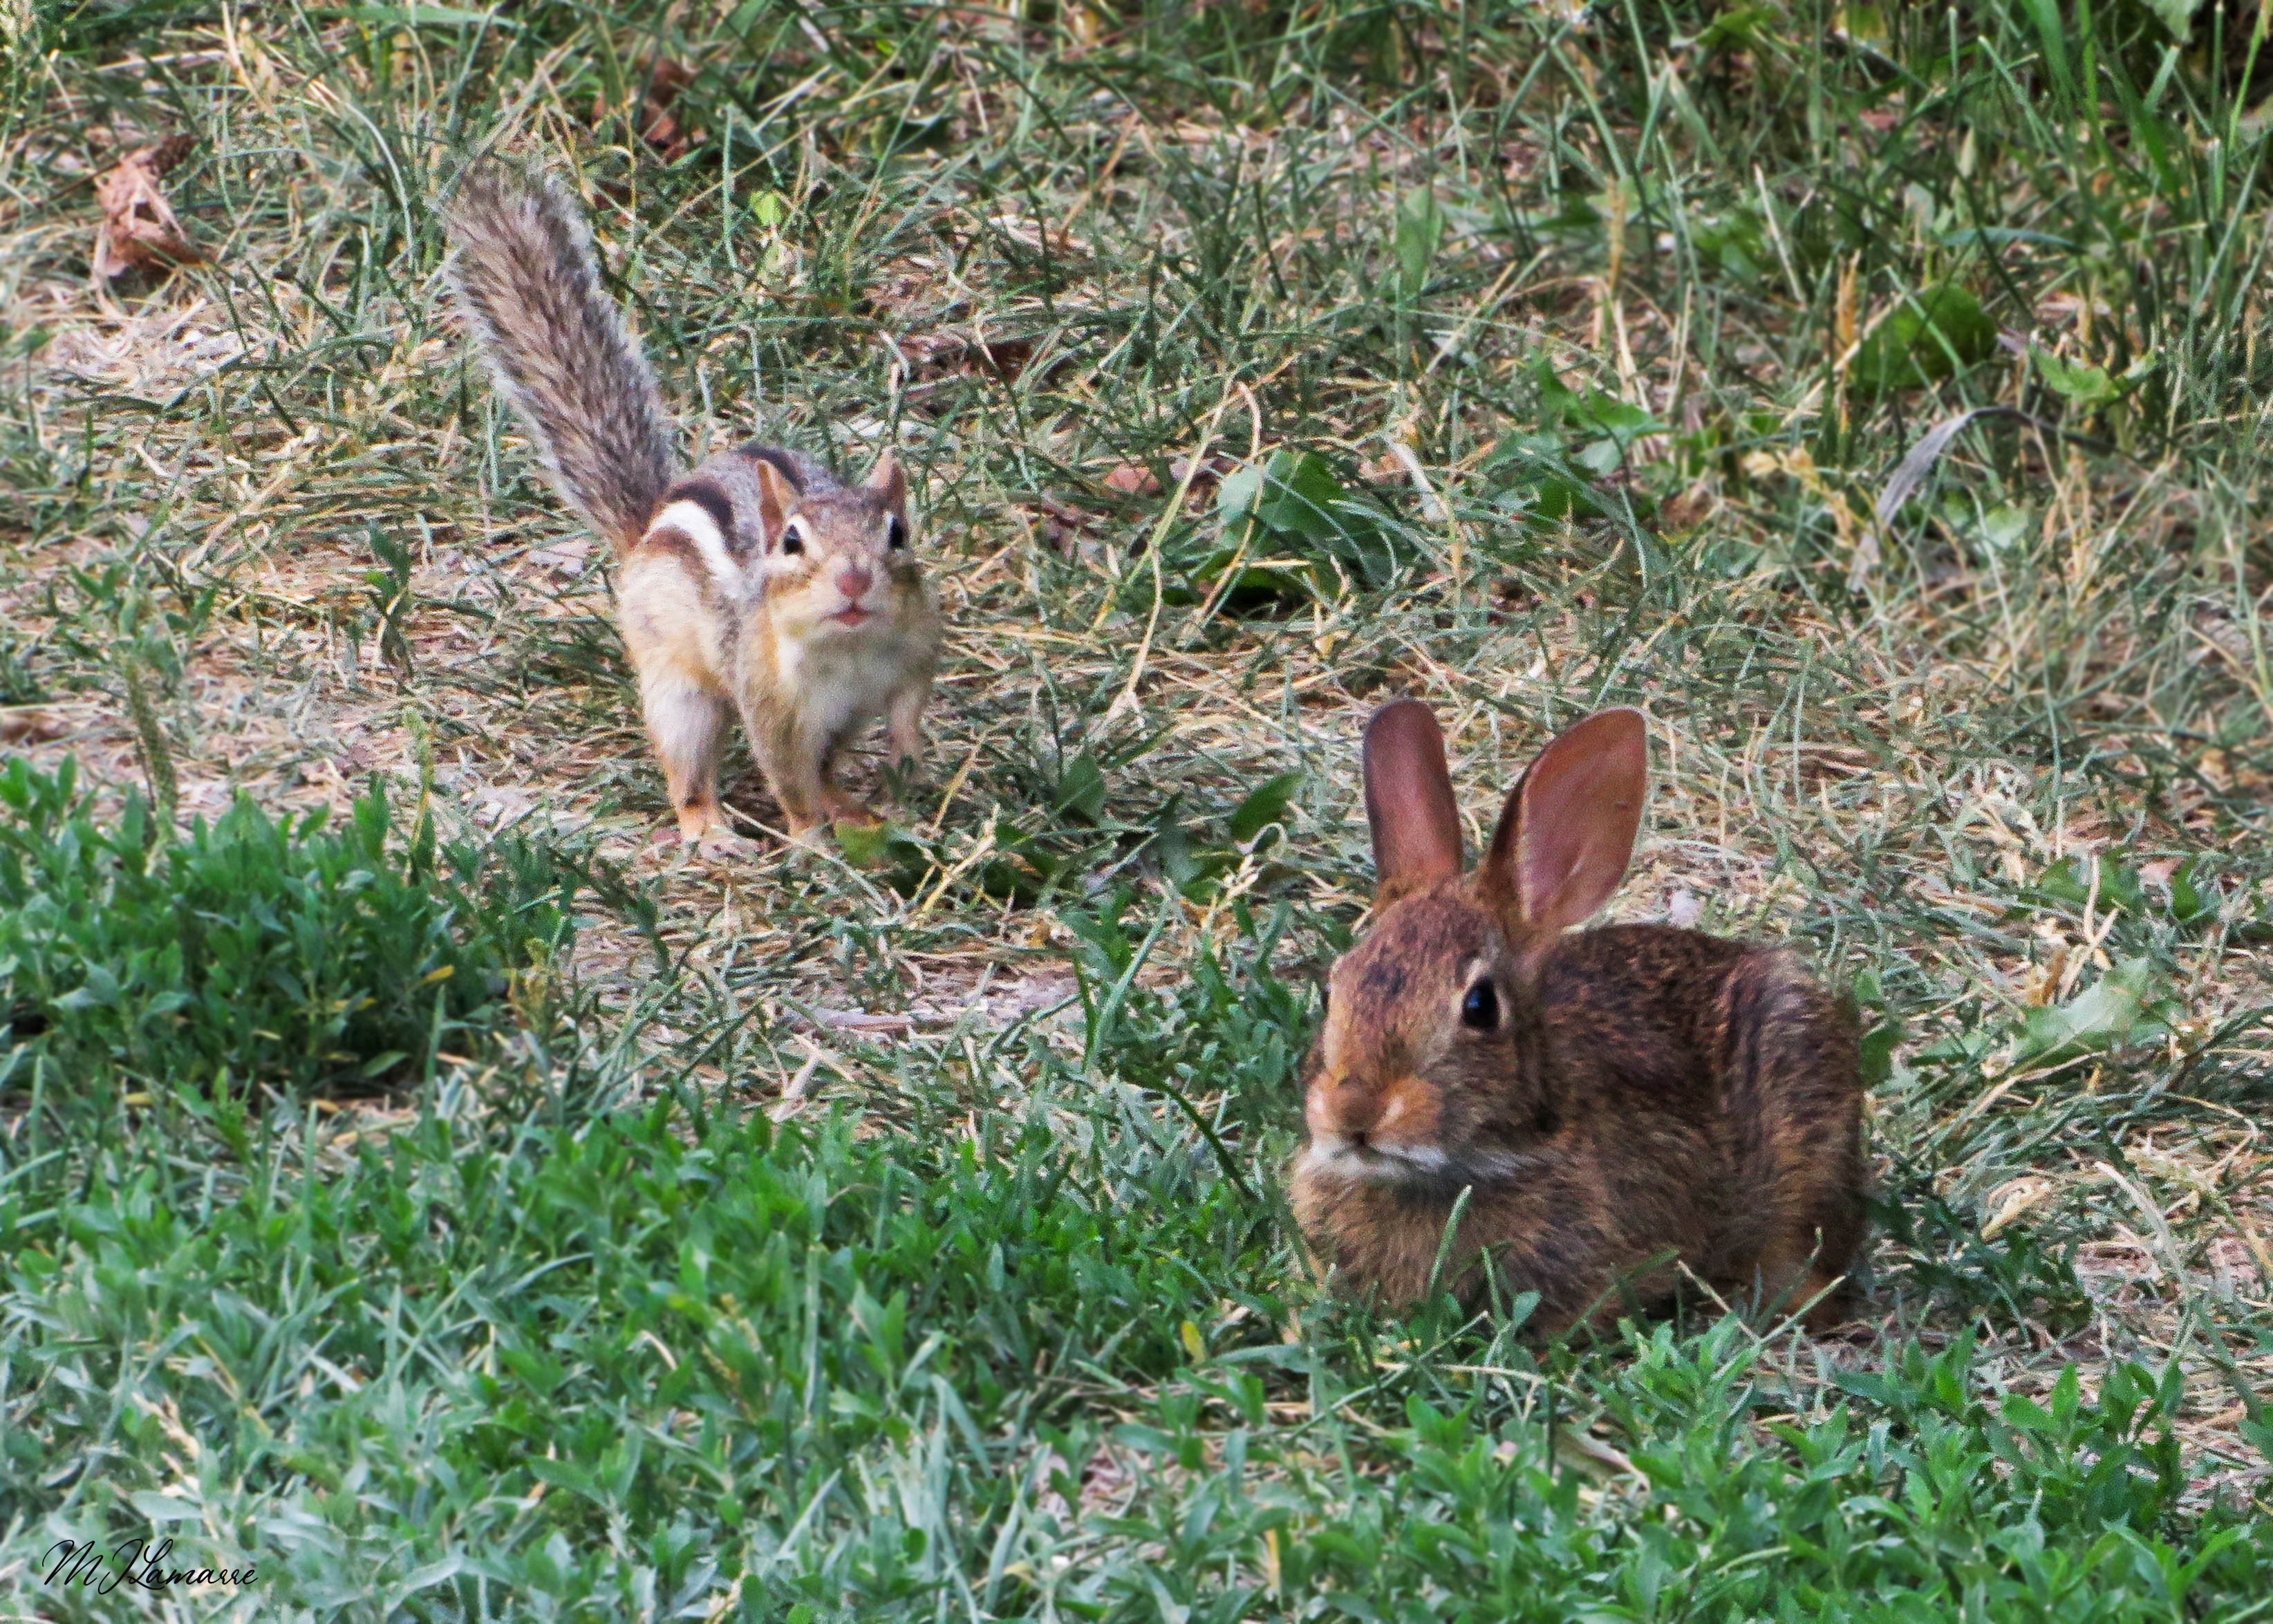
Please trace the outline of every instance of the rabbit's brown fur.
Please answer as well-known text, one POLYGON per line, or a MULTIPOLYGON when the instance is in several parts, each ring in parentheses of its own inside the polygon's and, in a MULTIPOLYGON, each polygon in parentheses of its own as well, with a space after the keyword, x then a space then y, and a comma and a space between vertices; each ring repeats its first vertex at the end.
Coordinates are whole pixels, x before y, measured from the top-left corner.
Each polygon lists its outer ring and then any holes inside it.
POLYGON ((1680 1282, 1674 1259, 1723 1293, 1806 1304, 1816 1327, 1842 1316, 1839 1281, 1862 1237, 1861 1091, 1854 1017, 1787 952, 1663 926, 1622 926, 1564 935, 1614 890, 1639 816, 1639 718, 1608 712, 1558 740, 1515 793, 1483 868, 1462 876, 1458 829, 1432 723, 1416 707, 1369 734, 1368 790, 1384 897, 1376 929, 1333 968, 1326 1024, 1305 1071, 1310 1139, 1292 1177, 1294 1210, 1314 1249, 1346 1282, 1399 1305, 1424 1297, 1459 1194, 1471 1191, 1441 1281, 1471 1300, 1483 1294, 1488 1251, 1510 1292, 1540 1292, 1535 1327, 1552 1333, 1588 1314, 1663 1301, 1680 1282), (1380 750, 1378 735, 1403 730, 1407 746, 1380 750))

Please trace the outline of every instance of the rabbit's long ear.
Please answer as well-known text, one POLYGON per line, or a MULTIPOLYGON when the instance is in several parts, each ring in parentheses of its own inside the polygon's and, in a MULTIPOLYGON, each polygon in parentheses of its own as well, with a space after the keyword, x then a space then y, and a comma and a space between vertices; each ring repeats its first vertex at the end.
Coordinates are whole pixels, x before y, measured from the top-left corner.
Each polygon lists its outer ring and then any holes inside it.
POLYGON ((1534 928, 1557 931, 1582 921, 1608 902, 1622 878, 1637 837, 1647 790, 1647 733, 1641 711, 1624 707, 1595 713, 1558 736, 1542 751, 1509 796, 1483 868, 1481 888, 1503 909, 1534 928))
POLYGON ((1400 700, 1379 709, 1369 723, 1362 743, 1365 801, 1377 874, 1377 906, 1460 874, 1464 866, 1463 838, 1440 732, 1427 705, 1414 700, 1400 700))

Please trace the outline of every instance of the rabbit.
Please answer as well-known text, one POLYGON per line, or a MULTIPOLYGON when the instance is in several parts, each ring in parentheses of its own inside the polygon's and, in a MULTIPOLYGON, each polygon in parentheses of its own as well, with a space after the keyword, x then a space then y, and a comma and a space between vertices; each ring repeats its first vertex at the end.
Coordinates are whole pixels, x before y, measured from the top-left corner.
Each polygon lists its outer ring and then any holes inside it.
POLYGON ((1540 1294, 1529 1330, 1551 1336, 1586 1320, 1606 1326, 1629 1301, 1662 1307, 1687 1270, 1719 1292, 1793 1306, 1819 1335, 1847 1316, 1846 1275, 1865 1225, 1857 1023, 1851 1002, 1833 997, 1789 951, 1663 925, 1622 925, 1565 934, 1605 905, 1622 879, 1638 831, 1647 790, 1646 726, 1635 709, 1604 710, 1548 743, 1511 793, 1480 868, 1469 875, 1441 733, 1425 705, 1404 699, 1377 711, 1363 738, 1363 790, 1377 874, 1374 928, 1330 971, 1324 1025, 1303 1067, 1308 1141, 1290 1170, 1292 1208, 1313 1254, 1347 1286, 1398 1307, 1417 1303, 1437 1283, 1474 1304, 1495 1268, 1507 1293, 1540 1294), (1445 1234, 1464 1191, 1469 1195, 1449 1244, 1445 1234))

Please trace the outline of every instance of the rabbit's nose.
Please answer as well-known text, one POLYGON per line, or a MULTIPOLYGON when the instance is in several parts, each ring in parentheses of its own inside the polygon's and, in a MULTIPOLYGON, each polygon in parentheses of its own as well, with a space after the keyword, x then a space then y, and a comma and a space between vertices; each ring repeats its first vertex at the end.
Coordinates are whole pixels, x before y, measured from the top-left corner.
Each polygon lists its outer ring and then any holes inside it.
POLYGON ((1322 1080, 1312 1087, 1306 1112, 1313 1130, 1361 1141, 1377 1127, 1382 1111, 1377 1093, 1352 1079, 1322 1080))

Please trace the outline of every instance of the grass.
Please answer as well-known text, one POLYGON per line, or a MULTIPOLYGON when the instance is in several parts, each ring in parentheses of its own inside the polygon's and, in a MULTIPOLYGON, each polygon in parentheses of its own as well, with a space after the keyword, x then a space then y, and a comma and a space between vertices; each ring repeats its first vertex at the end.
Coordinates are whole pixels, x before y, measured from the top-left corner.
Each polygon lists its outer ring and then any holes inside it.
POLYGON ((152 0, 10 11, 0 158, 0 744, 17 755, 1 819, 0 1595, 31 1618, 2247 1619, 2265 1612, 2273 1297, 2266 1161, 2269 714, 2265 72, 2256 8, 2155 6, 1304 6, 239 9, 152 0), (1381 1320, 1334 1301, 1305 1269, 1279 1193, 1319 973, 1360 928, 1369 880, 1354 745, 1370 706, 1399 692, 1432 701, 1478 834, 1526 753, 1592 706, 1647 707, 1656 795, 1616 915, 1792 940, 1865 1006, 1879 1207, 1864 1317, 1823 1341, 1731 1304, 1587 1343, 1527 1343, 1515 1313, 1381 1320), (845 852, 701 868, 669 851, 598 554, 559 512, 447 315, 433 202, 468 151, 496 141, 570 173, 696 441, 763 432, 858 465, 889 438, 911 461, 951 631, 931 763, 893 833, 845 852), (90 286, 99 171, 175 133, 195 138, 163 186, 206 262, 90 286), (245 1590, 98 1595, 43 1582, 56 1539, 148 1538, 260 1576, 245 1590), (156 963, 134 1011, 74 993, 156 963), (365 996, 390 1024, 344 1038, 326 1023, 365 996))
POLYGON ((232 1094, 232 1084, 287 1094, 389 1082, 416 1056, 428 1061, 496 1026, 515 978, 540 984, 570 943, 572 927, 560 905, 575 883, 546 852, 510 838, 483 851, 461 845, 440 853, 430 820, 417 820, 399 848, 383 792, 359 799, 345 829, 324 831, 319 812, 279 825, 248 799, 183 839, 154 843, 147 809, 137 797, 116 830, 86 817, 70 757, 53 778, 30 771, 19 756, 0 787, 9 816, 0 846, 0 951, 10 968, 14 1030, 41 1043, 11 1056, 12 1069, 62 1080, 75 1094, 95 1095, 160 1085, 185 1101, 232 1094))

